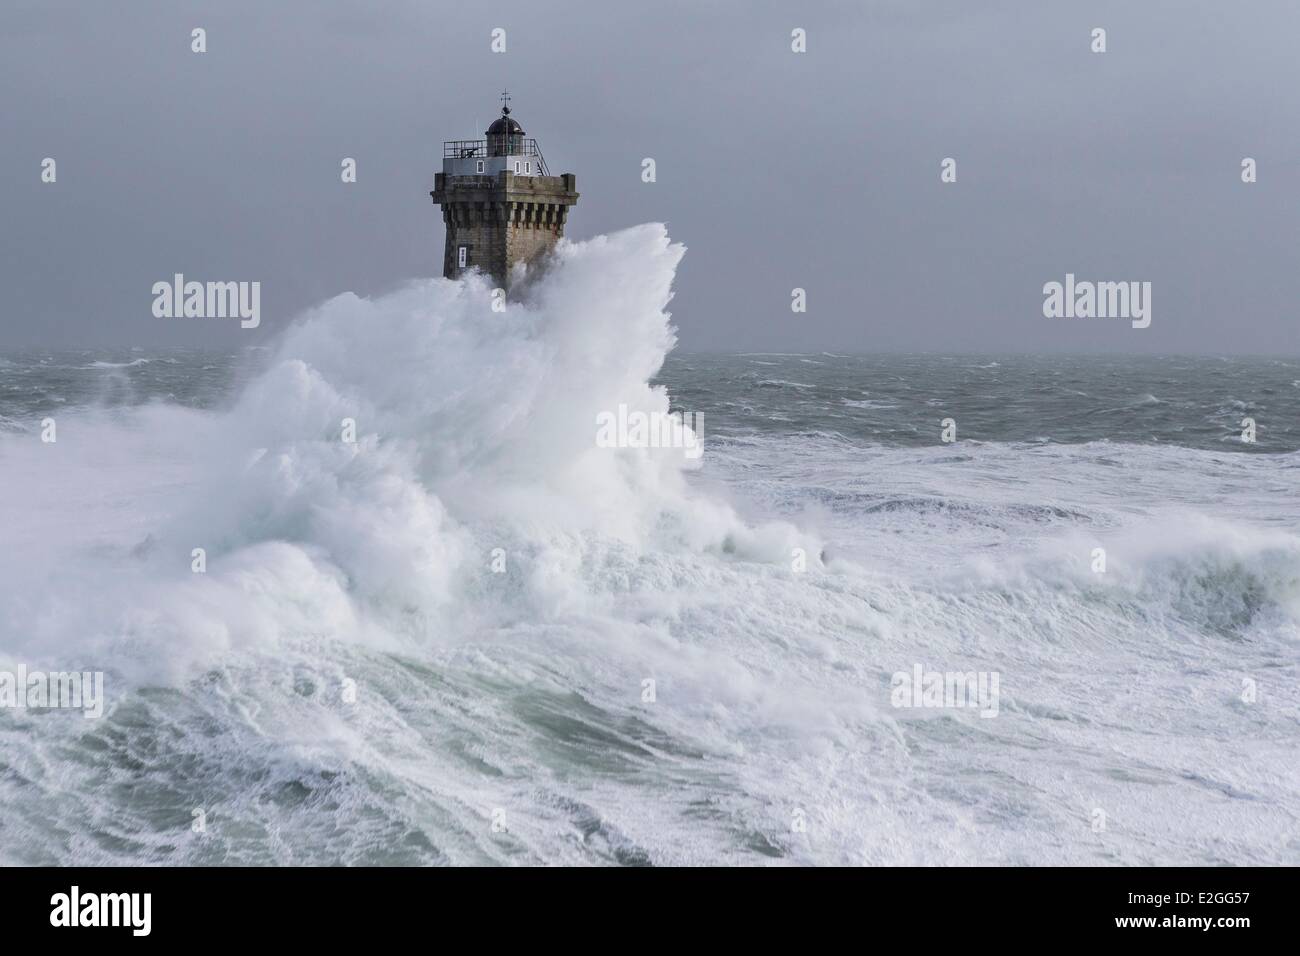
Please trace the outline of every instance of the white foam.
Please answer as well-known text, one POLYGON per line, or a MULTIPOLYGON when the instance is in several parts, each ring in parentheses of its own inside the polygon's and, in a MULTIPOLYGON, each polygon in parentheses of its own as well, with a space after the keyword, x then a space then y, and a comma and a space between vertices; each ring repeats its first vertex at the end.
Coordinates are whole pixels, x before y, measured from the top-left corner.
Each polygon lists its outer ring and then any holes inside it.
POLYGON ((0 713, 0 740, 10 767, 0 797, 6 861, 359 862, 601 862, 646 856, 655 862, 1296 862, 1283 836, 1300 808, 1291 743, 1296 683, 1267 678, 1294 645, 1297 545, 1264 456, 1243 456, 1228 469, 1207 453, 1113 445, 866 450, 837 435, 729 443, 724 460, 704 451, 710 491, 688 477, 680 450, 596 448, 596 413, 619 407, 666 413, 669 397, 649 384, 674 341, 666 309, 681 248, 653 225, 586 242, 562 244, 557 266, 501 314, 485 281, 423 280, 375 300, 343 294, 302 317, 231 409, 207 413, 168 407, 61 414, 56 445, 27 432, 0 438, 0 524, 12 546, 0 554, 0 660, 109 670, 113 712, 100 729, 66 719, 19 723, 0 713), (888 708, 890 673, 916 664, 1000 671, 1004 698, 1000 716, 901 714, 888 708), (1241 672, 1263 676, 1267 704, 1250 710, 1236 700, 1241 672), (1086 566, 1095 538, 1108 545, 1114 570, 1099 580, 1086 566), (193 806, 213 812, 207 836, 188 839, 193 806), (1109 838, 1090 830, 1094 806, 1111 813, 1109 838), (823 565, 821 528, 845 556, 823 565), (207 574, 190 573, 192 548, 207 548, 207 574), (357 444, 340 441, 342 419, 356 419, 357 444), (806 550, 808 572, 791 570, 793 548, 806 550), (492 834, 493 810, 504 809, 509 831, 492 834), (767 517, 804 507, 798 526, 767 517), (506 572, 491 573, 494 548, 504 549, 506 572), (347 705, 339 690, 350 679, 360 699, 347 705))

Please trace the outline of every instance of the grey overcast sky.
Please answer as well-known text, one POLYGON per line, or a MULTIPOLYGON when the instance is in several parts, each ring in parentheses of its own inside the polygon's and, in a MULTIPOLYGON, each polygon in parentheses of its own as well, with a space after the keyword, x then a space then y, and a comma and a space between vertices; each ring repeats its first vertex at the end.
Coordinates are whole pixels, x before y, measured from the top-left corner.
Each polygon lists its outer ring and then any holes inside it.
POLYGON ((301 310, 345 290, 369 296, 441 270, 443 223, 428 195, 444 139, 478 138, 497 112, 503 86, 527 134, 537 137, 553 170, 575 172, 581 197, 566 231, 575 240, 647 221, 662 221, 688 247, 672 308, 684 349, 756 351, 1042 351, 1299 353, 1296 252, 1300 251, 1300 6, 1292 0, 879 0, 775 2, 432 2, 2 0, 0 7, 0 346, 246 345, 265 340, 301 310), (263 326, 153 318, 151 285, 177 272, 201 280, 261 280, 263 326), (1042 286, 1070 272, 1082 279, 1151 281, 1153 324, 1142 331, 1121 320, 1045 319, 1042 286), (359 182, 340 182, 341 158, 356 157, 359 182), (791 288, 807 289, 808 313, 791 314, 791 288), (1259 182, 1241 183, 1242 157, 1257 159, 1259 182), (190 52, 190 29, 206 28, 208 52, 190 52), (57 184, 40 182, 42 158, 57 160, 57 184), (943 158, 957 159, 957 183, 939 182, 943 158), (1092 28, 1106 29, 1108 53, 1090 52, 1092 28), (807 30, 807 53, 790 52, 793 28, 807 30), (507 53, 490 52, 490 32, 507 30, 507 53), (642 158, 656 159, 657 183, 641 182, 642 158))

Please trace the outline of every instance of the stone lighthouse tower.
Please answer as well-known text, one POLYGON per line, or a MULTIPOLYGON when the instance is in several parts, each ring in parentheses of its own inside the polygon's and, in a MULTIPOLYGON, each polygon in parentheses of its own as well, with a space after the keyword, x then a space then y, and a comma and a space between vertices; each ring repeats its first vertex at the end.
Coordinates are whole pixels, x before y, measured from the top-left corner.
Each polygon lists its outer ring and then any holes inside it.
POLYGON ((569 207, 578 201, 574 174, 551 175, 535 139, 527 138, 519 122, 511 114, 508 94, 503 94, 502 113, 485 132, 486 140, 444 142, 443 172, 436 174, 432 200, 442 207, 446 233, 443 276, 453 279, 472 267, 492 276, 499 286, 507 289, 514 264, 529 263, 546 253, 562 237, 569 207))

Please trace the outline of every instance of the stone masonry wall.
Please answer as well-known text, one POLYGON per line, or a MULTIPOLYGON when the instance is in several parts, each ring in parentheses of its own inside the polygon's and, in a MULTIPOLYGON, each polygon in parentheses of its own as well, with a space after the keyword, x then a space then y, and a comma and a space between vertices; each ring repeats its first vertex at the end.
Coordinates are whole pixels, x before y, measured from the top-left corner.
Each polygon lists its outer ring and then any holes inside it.
POLYGON ((470 247, 466 269, 476 267, 491 276, 504 288, 514 263, 532 261, 553 247, 563 233, 568 207, 576 202, 575 178, 571 173, 558 177, 525 177, 506 172, 493 179, 482 177, 455 177, 450 180, 438 173, 432 197, 442 206, 446 232, 443 275, 452 279, 459 275, 458 252, 461 245, 470 247))

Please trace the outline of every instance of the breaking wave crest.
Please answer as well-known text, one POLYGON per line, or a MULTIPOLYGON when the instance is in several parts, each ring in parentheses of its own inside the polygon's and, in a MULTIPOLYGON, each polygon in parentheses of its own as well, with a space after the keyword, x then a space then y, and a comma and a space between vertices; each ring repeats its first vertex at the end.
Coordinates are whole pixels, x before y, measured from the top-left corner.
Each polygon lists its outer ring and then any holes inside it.
MULTIPOLYGON (((749 528, 725 505, 689 491, 682 473, 691 464, 677 449, 597 448, 596 413, 622 405, 667 414, 668 394, 648 384, 675 340, 665 308, 682 247, 669 241, 662 226, 646 226, 560 249, 551 272, 531 287, 528 300, 495 312, 486 281, 425 280, 374 300, 344 294, 307 313, 283 338, 276 358, 227 411, 210 415, 154 407, 132 423, 165 447, 183 446, 199 459, 185 507, 137 541, 123 571, 127 585, 96 594, 93 610, 103 624, 71 632, 105 650, 142 645, 167 649, 164 659, 143 655, 148 666, 212 660, 228 647, 307 635, 393 643, 397 637, 420 643, 473 632, 465 624, 486 617, 497 627, 549 617, 621 584, 584 573, 581 566, 605 554, 679 550, 779 561, 800 539, 791 525, 749 528), (193 548, 206 549, 207 574, 191 574, 193 548), (508 573, 494 582, 493 554, 508 573)), ((40 649, 63 646, 64 639, 41 633, 40 649)))
MULTIPOLYGON (((312 310, 283 335, 264 370, 217 412, 161 403, 60 413, 58 443, 42 445, 29 429, 0 437, 0 469, 15 486, 0 515, 14 545, 0 556, 0 664, 106 670, 110 709, 102 719, 0 712, 0 858, 6 862, 219 863, 699 863, 1296 862, 1297 846, 1283 837, 1300 809, 1295 762, 1287 759, 1295 681, 1269 684, 1273 710, 1237 701, 1238 670, 1294 665, 1300 552, 1295 535, 1152 509, 1143 520, 1098 505, 1132 446, 1027 448, 989 443, 953 450, 888 450, 794 434, 729 442, 730 482, 696 481, 681 449, 596 447, 596 415, 620 407, 667 414, 670 396, 652 383, 675 339, 667 310, 682 247, 649 225, 559 247, 553 265, 500 313, 483 279, 418 281, 373 300, 343 294, 312 310), (1002 715, 902 713, 889 707, 891 675, 917 665, 1001 673, 1002 715), (765 459, 783 474, 770 497, 797 503, 791 521, 750 519, 745 476, 765 459), (1105 840, 1089 828, 1097 805, 1117 821, 1105 840), (1069 508, 1053 503, 1060 473, 1075 481, 1069 508), (1087 566, 1098 539, 1111 555, 1104 576, 1087 566)), ((1197 467, 1180 457, 1170 481, 1197 467)))

